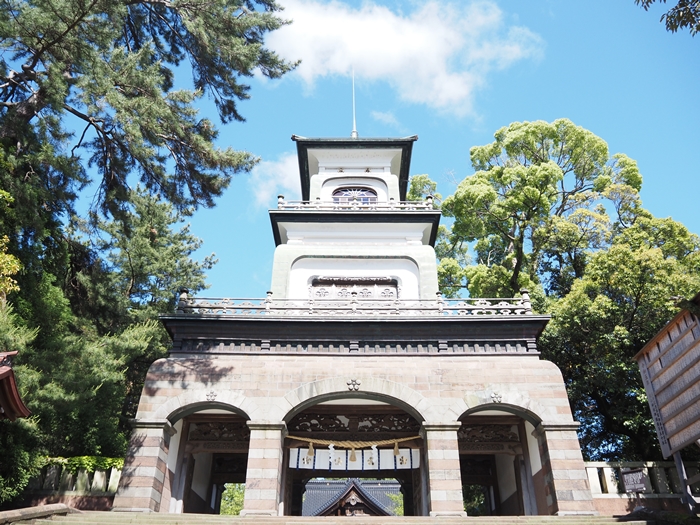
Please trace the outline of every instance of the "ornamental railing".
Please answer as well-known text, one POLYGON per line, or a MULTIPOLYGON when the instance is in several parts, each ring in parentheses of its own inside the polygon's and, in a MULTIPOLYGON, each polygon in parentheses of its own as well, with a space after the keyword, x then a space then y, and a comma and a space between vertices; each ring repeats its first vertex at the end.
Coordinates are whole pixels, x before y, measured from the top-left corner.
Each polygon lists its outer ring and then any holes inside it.
POLYGON ((358 298, 356 291, 347 299, 276 299, 271 292, 263 299, 199 298, 188 297, 188 291, 184 290, 180 293, 176 313, 192 315, 249 316, 328 316, 332 317, 349 316, 386 316, 409 317, 440 316, 462 317, 467 316, 508 316, 533 314, 527 290, 521 290, 521 298, 444 299, 438 291, 435 300, 387 300, 358 298))
POLYGON ((277 208, 280 210, 330 211, 434 211, 433 199, 430 195, 423 201, 395 201, 391 199, 388 201, 380 201, 368 202, 360 199, 340 202, 336 201, 322 201, 319 199, 312 201, 286 201, 281 194, 278 198, 277 208))

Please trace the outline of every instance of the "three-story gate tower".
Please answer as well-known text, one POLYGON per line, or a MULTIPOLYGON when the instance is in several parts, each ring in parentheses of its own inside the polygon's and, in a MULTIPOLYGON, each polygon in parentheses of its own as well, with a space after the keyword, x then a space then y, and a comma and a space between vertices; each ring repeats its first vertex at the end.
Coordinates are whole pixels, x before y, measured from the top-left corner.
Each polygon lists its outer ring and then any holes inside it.
POLYGON ((270 293, 257 301, 193 298, 182 292, 176 313, 161 318, 173 341, 169 356, 154 363, 148 372, 114 510, 141 510, 157 512, 217 512, 224 483, 245 483, 244 515, 300 515, 305 483, 314 478, 394 478, 401 483, 406 515, 464 515, 464 495, 480 495, 488 514, 594 514, 587 477, 561 373, 555 365, 540 358, 536 342, 549 317, 533 314, 526 290, 514 299, 443 299, 439 291, 434 247, 440 216, 430 197, 421 202, 406 202, 411 155, 416 136, 396 139, 312 139, 294 136, 298 152, 302 201, 288 202, 280 195, 277 208, 269 212, 276 246, 270 293))

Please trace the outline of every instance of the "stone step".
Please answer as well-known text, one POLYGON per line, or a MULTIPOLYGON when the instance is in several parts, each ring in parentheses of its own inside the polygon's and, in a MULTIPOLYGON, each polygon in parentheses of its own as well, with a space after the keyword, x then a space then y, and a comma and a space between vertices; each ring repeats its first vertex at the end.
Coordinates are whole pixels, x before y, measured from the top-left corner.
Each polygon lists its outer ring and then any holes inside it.
MULTIPOLYGON (((220 519, 203 519, 187 517, 171 517, 166 523, 175 524, 219 525, 223 523, 235 524, 276 525, 295 525, 316 524, 331 525, 348 518, 344 517, 332 517, 328 518, 308 517, 299 519, 279 518, 274 519, 249 517, 245 518, 228 517, 220 519)), ((147 524, 160 523, 164 520, 156 520, 145 517, 133 519, 107 520, 91 517, 89 518, 52 518, 52 522, 59 522, 63 525, 79 524, 84 525, 100 524, 113 522, 118 523, 147 524)), ((476 525, 512 525, 518 523, 513 521, 501 521, 497 519, 486 519, 478 517, 468 517, 466 518, 440 518, 439 523, 445 525, 465 524, 476 525)), ((422 518, 418 520, 409 520, 399 517, 364 518, 354 517, 352 522, 376 525, 406 523, 425 523, 437 518, 422 518)), ((570 521, 562 522, 566 525, 615 524, 625 523, 629 525, 649 525, 654 522, 639 520, 618 520, 610 519, 606 521, 570 521)), ((532 525, 541 524, 553 524, 552 520, 531 520, 519 523, 532 525)))
MULTIPOLYGON (((97 519, 101 521, 112 520, 118 521, 131 520, 160 520, 169 522, 176 518, 211 521, 248 520, 254 519, 258 522, 268 520, 275 523, 280 523, 284 521, 295 522, 305 522, 310 519, 332 520, 342 518, 333 516, 320 518, 312 517, 286 516, 282 517, 252 516, 246 517, 208 514, 178 514, 156 513, 82 511, 64 516, 56 516, 53 520, 82 519, 97 519)), ((588 523, 631 522, 627 517, 595 516, 583 516, 468 516, 470 522, 483 521, 491 525, 497 523, 512 523, 525 525, 532 523, 551 522, 552 524, 559 523, 567 525, 573 525, 577 523, 588 523)), ((374 517, 368 516, 360 519, 380 521, 385 520, 395 520, 399 519, 406 522, 423 522, 426 517, 412 516, 398 517, 394 516, 384 517, 374 517)), ((441 517, 441 522, 446 523, 451 520, 464 520, 460 517, 441 517)))
MULTIPOLYGON (((64 516, 55 516, 50 521, 64 525, 101 525, 107 523, 120 523, 138 525, 158 525, 165 523, 172 525, 220 525, 225 524, 235 525, 348 525, 345 517, 260 517, 219 516, 207 514, 174 514, 98 512, 83 512, 64 516)), ((564 517, 548 516, 494 517, 443 517, 437 518, 415 517, 352 517, 352 525, 386 525, 413 524, 435 522, 441 525, 611 525, 623 523, 630 525, 654 525, 654 521, 630 520, 622 518, 591 516, 570 516, 564 517)), ((47 520, 36 520, 37 525, 46 524, 47 520)))

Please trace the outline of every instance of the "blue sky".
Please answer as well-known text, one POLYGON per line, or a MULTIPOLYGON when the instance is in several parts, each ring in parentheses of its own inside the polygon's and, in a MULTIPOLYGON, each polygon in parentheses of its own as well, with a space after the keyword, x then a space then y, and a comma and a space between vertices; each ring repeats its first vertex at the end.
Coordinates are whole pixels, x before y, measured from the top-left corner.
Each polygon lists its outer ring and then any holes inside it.
MULTIPOLYGON (((294 23, 270 35, 267 44, 287 58, 303 60, 299 68, 281 80, 251 79, 251 99, 238 107, 248 121, 220 127, 220 144, 253 152, 263 159, 251 174, 238 176, 214 209, 200 210, 190 219, 193 233, 205 240, 199 257, 214 251, 220 261, 209 274, 210 289, 200 295, 212 297, 262 297, 269 288, 274 246, 267 209, 276 206, 276 195, 283 192, 290 200, 298 195, 298 173, 291 134, 313 137, 348 137, 352 128, 350 71, 355 68, 358 130, 362 137, 397 137, 416 134, 411 174, 426 173, 438 182, 438 191, 447 197, 463 178, 473 173, 469 160, 469 147, 490 143, 496 130, 514 121, 567 118, 607 140, 611 153, 623 152, 637 161, 644 180, 642 195, 644 206, 657 216, 674 218, 700 234, 700 170, 698 166, 700 109, 700 37, 693 38, 686 32, 670 34, 658 20, 667 7, 664 3, 646 12, 629 0, 556 1, 552 0, 455 2, 279 0, 294 23)), ((206 104, 201 111, 212 112, 206 104)))

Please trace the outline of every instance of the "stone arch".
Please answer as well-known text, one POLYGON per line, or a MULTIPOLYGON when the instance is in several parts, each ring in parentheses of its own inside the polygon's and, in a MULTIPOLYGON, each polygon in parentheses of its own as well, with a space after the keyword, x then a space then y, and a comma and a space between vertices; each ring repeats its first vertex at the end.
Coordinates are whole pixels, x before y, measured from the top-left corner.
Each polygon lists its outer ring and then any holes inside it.
POLYGON ((307 383, 288 393, 284 398, 289 404, 290 409, 283 417, 284 421, 289 421, 297 414, 307 408, 320 402, 343 398, 369 399, 386 402, 401 408, 414 417, 420 422, 425 421, 432 421, 436 419, 429 401, 418 392, 404 385, 380 378, 359 376, 353 379, 336 376, 307 383), (353 386, 357 385, 357 391, 353 386))
POLYGON ((510 391, 499 393, 489 391, 485 391, 465 396, 465 403, 466 409, 459 415, 459 419, 487 410, 497 410, 505 412, 521 417, 536 427, 545 419, 546 409, 538 402, 515 391, 510 391))
POLYGON ((252 401, 242 394, 234 391, 219 391, 213 397, 211 389, 200 388, 198 389, 188 390, 177 396, 171 398, 157 409, 154 415, 155 420, 167 420, 172 424, 185 417, 199 411, 210 409, 225 410, 242 416, 251 420, 250 414, 256 411, 256 406, 252 401))

